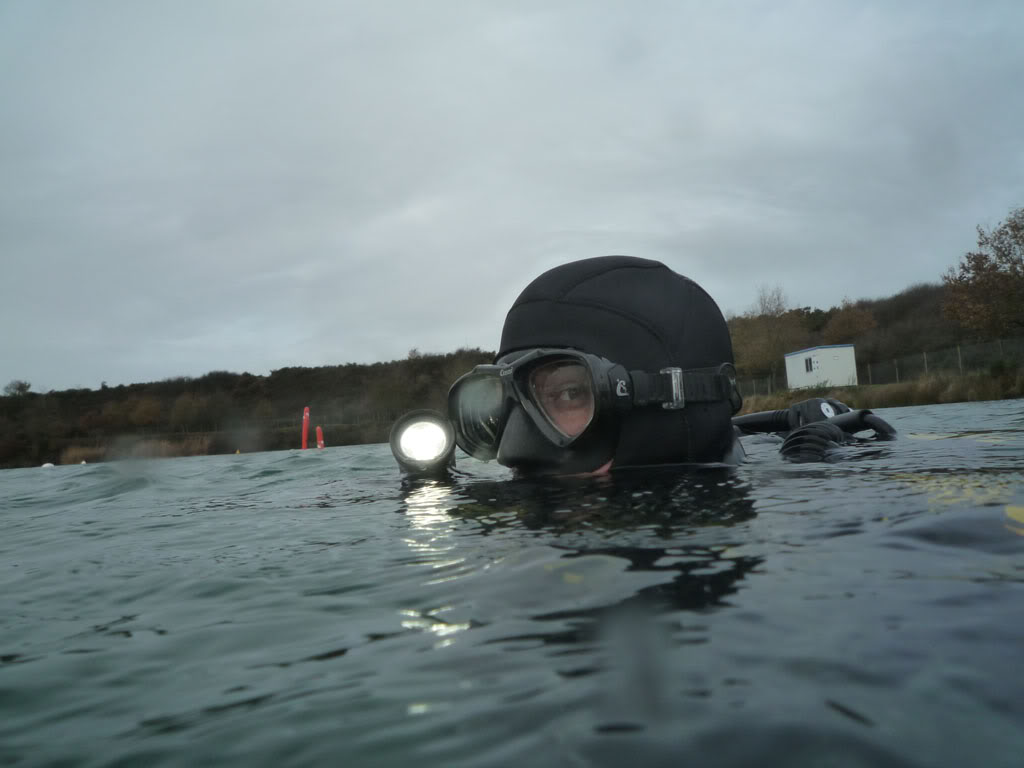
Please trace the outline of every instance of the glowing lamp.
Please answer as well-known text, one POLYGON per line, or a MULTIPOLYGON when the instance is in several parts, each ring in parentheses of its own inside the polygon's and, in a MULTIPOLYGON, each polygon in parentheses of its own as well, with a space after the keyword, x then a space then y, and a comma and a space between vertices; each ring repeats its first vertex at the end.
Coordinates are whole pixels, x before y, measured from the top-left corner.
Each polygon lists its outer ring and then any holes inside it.
POLYGON ((444 474, 448 468, 454 465, 454 453, 455 445, 454 432, 448 420, 440 413, 430 410, 415 410, 401 416, 392 427, 389 439, 391 450, 402 471, 411 474, 423 475, 444 474))

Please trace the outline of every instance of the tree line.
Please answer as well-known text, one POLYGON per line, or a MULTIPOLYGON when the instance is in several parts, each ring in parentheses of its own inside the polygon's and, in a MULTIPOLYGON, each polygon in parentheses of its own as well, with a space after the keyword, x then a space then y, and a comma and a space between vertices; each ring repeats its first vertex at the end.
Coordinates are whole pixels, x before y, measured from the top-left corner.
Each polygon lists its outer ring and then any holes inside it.
POLYGON ((869 363, 950 347, 966 341, 984 341, 1024 335, 1024 208, 1013 209, 1007 219, 990 230, 978 227, 977 249, 966 254, 957 266, 948 269, 939 282, 916 284, 888 298, 848 300, 826 310, 810 307, 789 307, 782 287, 761 286, 755 303, 747 312, 728 318, 739 373, 743 376, 771 377, 780 386, 784 368, 784 354, 804 348, 829 344, 855 344, 858 361, 869 363))
MULTIPOLYGON (((281 368, 265 376, 216 370, 198 378, 181 377, 150 383, 35 393, 27 380, 10 381, 0 399, 0 467, 30 466, 67 459, 69 449, 94 447, 97 456, 111 458, 110 447, 123 440, 160 440, 173 449, 191 439, 194 452, 216 453, 298 447, 302 408, 310 405, 314 424, 323 425, 329 445, 385 441, 392 421, 404 410, 427 407, 444 411, 449 384, 477 364, 493 362, 493 352, 465 348, 449 354, 423 354, 413 348, 406 359, 372 364, 281 368)), ((991 231, 978 227, 978 246, 943 276, 942 282, 914 285, 888 298, 848 300, 830 308, 788 307, 782 288, 761 287, 755 305, 746 313, 728 318, 738 370, 744 376, 782 377, 785 353, 820 344, 854 343, 860 362, 882 361, 969 341, 1024 335, 1024 211, 1021 207, 991 231)))
POLYGON ((216 370, 198 378, 181 377, 150 383, 35 393, 28 382, 15 381, 8 384, 0 401, 0 467, 35 466, 44 462, 59 462, 69 447, 110 446, 117 440, 129 447, 134 439, 182 444, 201 436, 203 452, 217 453, 298 448, 303 407, 310 406, 313 424, 323 425, 327 442, 332 445, 386 441, 391 422, 403 411, 416 407, 445 410, 449 384, 477 364, 493 362, 493 353, 477 349, 461 349, 449 354, 422 354, 414 348, 406 359, 372 364, 281 368, 265 376, 216 370))

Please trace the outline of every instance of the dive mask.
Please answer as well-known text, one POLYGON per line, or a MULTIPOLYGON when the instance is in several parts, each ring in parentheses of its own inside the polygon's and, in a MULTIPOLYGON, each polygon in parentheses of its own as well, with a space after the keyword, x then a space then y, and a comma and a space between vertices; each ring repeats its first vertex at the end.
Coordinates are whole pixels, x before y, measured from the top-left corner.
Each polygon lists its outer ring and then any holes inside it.
POLYGON ((734 366, 728 362, 715 369, 683 370, 679 368, 665 368, 657 372, 631 371, 604 358, 575 350, 543 348, 509 354, 493 365, 480 365, 458 379, 448 393, 448 410, 457 445, 471 456, 483 460, 495 459, 511 413, 517 405, 551 446, 565 449, 581 443, 586 436, 608 426, 631 409, 640 407, 683 408, 690 402, 736 401, 737 397, 734 366))

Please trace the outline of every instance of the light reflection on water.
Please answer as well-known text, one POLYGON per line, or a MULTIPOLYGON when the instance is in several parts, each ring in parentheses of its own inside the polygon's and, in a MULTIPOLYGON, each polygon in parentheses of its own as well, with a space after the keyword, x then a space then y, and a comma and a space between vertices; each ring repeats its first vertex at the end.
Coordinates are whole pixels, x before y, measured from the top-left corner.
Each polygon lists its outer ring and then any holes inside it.
POLYGON ((840 756, 851 765, 1019 765, 1024 698, 1014 674, 1024 633, 1024 419, 1019 402, 888 410, 884 414, 902 433, 899 441, 830 465, 785 465, 771 439, 748 439, 749 463, 737 469, 630 473, 538 483, 512 479, 504 469, 463 459, 452 481, 401 481, 384 446, 4 472, 0 478, 4 536, 0 541, 0 762, 35 764, 232 764, 484 765, 759 764, 815 765, 840 756))

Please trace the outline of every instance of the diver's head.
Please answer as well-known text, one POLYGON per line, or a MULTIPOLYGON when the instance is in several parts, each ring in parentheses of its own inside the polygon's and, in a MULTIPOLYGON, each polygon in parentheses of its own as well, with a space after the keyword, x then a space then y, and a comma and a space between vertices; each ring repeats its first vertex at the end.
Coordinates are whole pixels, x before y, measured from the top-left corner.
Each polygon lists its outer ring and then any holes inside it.
POLYGON ((738 409, 731 342, 725 321, 715 302, 697 284, 654 261, 621 256, 609 256, 573 262, 545 272, 528 285, 508 311, 495 366, 480 366, 454 384, 449 396, 449 413, 462 449, 480 458, 496 458, 502 464, 522 470, 564 474, 596 471, 611 462, 614 467, 721 461, 733 446, 732 414, 738 409))

